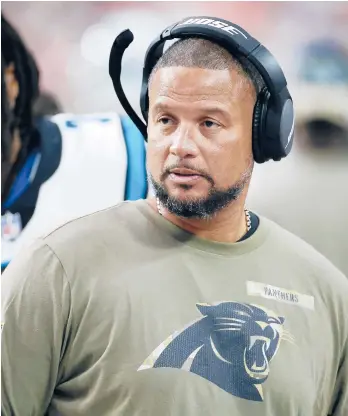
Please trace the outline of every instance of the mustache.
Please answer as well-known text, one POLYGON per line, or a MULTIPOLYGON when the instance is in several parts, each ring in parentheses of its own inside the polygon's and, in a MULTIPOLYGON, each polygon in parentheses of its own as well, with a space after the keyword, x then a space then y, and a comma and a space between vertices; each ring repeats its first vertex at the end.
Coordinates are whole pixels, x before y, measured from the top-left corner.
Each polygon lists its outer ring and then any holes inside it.
POLYGON ((216 185, 212 177, 205 171, 204 170, 188 164, 172 164, 164 169, 161 175, 160 179, 162 182, 170 175, 172 170, 174 169, 178 169, 183 168, 192 170, 207 180, 212 186, 216 185))

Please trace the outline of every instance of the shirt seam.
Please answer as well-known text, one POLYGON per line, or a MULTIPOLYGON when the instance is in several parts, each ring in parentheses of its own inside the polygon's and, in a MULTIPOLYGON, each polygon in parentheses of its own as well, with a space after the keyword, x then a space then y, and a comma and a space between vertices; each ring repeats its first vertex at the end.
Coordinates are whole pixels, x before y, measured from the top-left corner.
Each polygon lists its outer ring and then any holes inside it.
MULTIPOLYGON (((73 306, 72 301, 71 286, 69 278, 65 268, 61 260, 58 256, 57 254, 51 246, 42 239, 40 239, 42 242, 47 248, 54 256, 58 262, 63 272, 63 280, 67 283, 68 287, 69 301, 69 310, 67 318, 65 322, 65 328, 66 328, 68 321, 73 319, 73 306)), ((61 351, 59 362, 61 362, 62 361, 65 354, 66 346, 65 346, 63 351, 61 351)), ((59 381, 58 379, 57 382, 59 381)))

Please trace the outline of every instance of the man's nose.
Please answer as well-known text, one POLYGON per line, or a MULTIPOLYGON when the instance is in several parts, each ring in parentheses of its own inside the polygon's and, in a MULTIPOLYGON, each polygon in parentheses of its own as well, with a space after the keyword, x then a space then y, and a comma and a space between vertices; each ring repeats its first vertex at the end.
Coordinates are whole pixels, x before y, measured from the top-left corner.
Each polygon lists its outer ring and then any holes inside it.
POLYGON ((193 127, 181 125, 172 136, 172 142, 170 148, 170 153, 181 159, 188 158, 197 157, 198 151, 194 135, 195 135, 193 127))

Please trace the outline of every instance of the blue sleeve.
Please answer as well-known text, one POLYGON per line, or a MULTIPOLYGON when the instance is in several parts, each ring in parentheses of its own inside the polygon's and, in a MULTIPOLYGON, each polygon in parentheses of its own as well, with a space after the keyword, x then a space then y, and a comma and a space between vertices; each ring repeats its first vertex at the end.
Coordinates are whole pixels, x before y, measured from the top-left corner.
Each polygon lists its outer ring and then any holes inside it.
POLYGON ((146 198, 148 188, 146 166, 146 151, 144 138, 138 129, 129 117, 122 117, 121 121, 123 133, 127 151, 128 162, 127 167, 127 173, 125 191, 125 200, 134 200, 146 198))

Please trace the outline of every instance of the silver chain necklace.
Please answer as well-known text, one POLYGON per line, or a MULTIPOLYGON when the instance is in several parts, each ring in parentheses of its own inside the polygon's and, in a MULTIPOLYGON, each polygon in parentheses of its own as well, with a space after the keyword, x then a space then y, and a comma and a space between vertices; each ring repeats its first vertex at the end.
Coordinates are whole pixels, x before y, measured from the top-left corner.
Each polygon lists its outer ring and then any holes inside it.
MULTIPOLYGON (((251 227, 251 220, 250 213, 248 209, 244 209, 245 214, 245 218, 246 222, 247 232, 250 231, 251 227)), ((162 216, 163 216, 163 214, 159 199, 157 197, 156 199, 157 209, 159 214, 162 216)))

